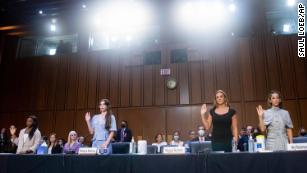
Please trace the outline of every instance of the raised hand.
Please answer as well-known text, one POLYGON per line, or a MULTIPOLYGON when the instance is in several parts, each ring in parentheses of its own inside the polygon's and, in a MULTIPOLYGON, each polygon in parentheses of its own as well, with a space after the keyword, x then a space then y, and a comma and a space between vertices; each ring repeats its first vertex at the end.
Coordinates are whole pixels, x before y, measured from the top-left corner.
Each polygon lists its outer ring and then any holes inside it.
POLYGON ((259 117, 263 117, 264 111, 261 105, 258 105, 256 108, 257 112, 259 117))
POLYGON ((89 122, 91 118, 90 112, 86 112, 85 114, 85 118, 86 122, 89 122))
POLYGON ((201 108, 201 112, 200 110, 202 116, 204 116, 207 111, 207 107, 206 104, 203 104, 201 108))

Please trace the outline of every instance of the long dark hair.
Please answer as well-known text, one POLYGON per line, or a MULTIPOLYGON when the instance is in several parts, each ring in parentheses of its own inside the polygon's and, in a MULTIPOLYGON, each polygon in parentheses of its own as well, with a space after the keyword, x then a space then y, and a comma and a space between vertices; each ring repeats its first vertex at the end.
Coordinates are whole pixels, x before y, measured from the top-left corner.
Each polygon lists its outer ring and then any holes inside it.
POLYGON ((29 133, 29 139, 31 140, 34 134, 38 127, 38 121, 36 116, 32 115, 27 118, 31 118, 33 122, 31 126, 31 131, 29 133))
POLYGON ((111 109, 111 104, 109 100, 107 99, 103 99, 99 102, 104 102, 104 103, 107 108, 107 112, 105 116, 105 129, 108 130, 111 128, 112 119, 111 116, 113 113, 111 109))
POLYGON ((51 144, 50 137, 54 135, 55 137, 54 147, 56 144, 57 146, 57 142, 56 133, 51 133, 49 136, 47 141, 49 142, 47 144, 49 148, 51 144))

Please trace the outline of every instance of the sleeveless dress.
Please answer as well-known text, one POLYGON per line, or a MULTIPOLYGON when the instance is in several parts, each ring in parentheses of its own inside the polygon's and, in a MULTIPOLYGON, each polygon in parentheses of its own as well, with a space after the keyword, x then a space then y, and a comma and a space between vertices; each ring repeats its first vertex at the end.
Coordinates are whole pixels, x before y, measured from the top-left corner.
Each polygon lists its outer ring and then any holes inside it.
POLYGON ((224 114, 219 114, 215 113, 215 108, 214 108, 210 110, 210 113, 212 117, 212 123, 213 127, 212 136, 212 150, 215 151, 220 151, 231 152, 232 150, 232 140, 233 138, 231 126, 232 124, 232 118, 236 113, 236 111, 230 107, 228 112, 224 114))

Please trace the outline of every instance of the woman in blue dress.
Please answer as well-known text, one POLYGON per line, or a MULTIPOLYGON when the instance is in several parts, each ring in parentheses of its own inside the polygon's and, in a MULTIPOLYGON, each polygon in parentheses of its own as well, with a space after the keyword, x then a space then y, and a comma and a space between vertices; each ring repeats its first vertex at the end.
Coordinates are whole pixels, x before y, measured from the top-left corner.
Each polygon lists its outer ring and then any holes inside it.
POLYGON ((100 102, 99 106, 101 114, 94 115, 91 119, 90 111, 85 114, 85 118, 88 128, 89 132, 93 135, 92 142, 92 147, 98 148, 101 152, 102 150, 104 154, 110 154, 112 151, 111 145, 110 143, 117 129, 116 126, 116 121, 111 109, 111 104, 109 100, 107 99, 102 99, 100 102))

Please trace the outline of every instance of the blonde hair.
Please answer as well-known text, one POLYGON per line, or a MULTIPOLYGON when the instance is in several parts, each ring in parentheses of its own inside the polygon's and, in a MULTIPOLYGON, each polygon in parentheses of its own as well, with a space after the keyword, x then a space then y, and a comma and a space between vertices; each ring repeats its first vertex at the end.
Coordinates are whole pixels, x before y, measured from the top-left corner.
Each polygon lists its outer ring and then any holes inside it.
POLYGON ((228 97, 225 91, 221 90, 217 90, 215 94, 215 97, 213 103, 214 107, 218 106, 217 105, 216 99, 216 95, 219 93, 222 93, 224 97, 224 99, 226 106, 230 107, 228 106, 230 106, 228 97))
POLYGON ((76 134, 76 138, 77 136, 77 132, 75 131, 70 131, 68 135, 68 138, 67 143, 70 144, 71 144, 72 140, 71 142, 71 136, 72 134, 76 134))

